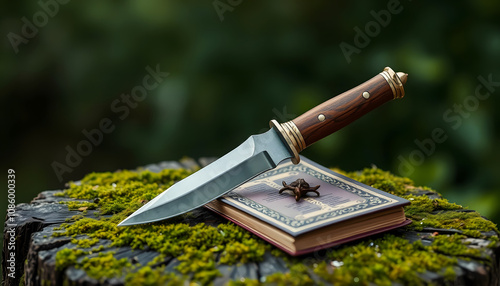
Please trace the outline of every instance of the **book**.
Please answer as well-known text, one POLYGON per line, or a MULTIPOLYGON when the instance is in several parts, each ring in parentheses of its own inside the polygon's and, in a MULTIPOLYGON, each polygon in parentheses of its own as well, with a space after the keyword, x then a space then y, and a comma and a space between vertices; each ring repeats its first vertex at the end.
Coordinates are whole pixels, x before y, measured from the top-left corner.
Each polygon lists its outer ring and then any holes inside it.
POLYGON ((219 214, 293 256, 305 254, 404 226, 412 222, 405 217, 403 206, 408 205, 409 201, 366 185, 326 168, 302 156, 300 163, 295 165, 290 162, 281 163, 276 168, 258 176, 223 196, 204 205, 209 209, 219 214), (319 185, 319 196, 312 192, 308 193, 297 202, 292 192, 287 190, 279 194, 283 181, 290 184, 298 179, 303 179, 312 187, 319 185))

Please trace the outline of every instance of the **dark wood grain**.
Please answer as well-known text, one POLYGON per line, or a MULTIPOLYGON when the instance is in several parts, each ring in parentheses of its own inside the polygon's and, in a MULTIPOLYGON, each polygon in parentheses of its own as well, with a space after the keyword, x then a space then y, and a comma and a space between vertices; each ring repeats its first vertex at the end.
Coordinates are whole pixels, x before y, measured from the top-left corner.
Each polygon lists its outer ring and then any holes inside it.
POLYGON ((382 75, 379 74, 371 79, 317 106, 298 117, 292 120, 298 128, 302 135, 307 146, 308 146, 344 127, 369 112, 394 98, 393 93, 389 85, 382 75), (317 118, 321 113, 327 118, 322 122, 317 118), (370 93, 370 97, 366 99, 361 95, 366 91, 370 93))

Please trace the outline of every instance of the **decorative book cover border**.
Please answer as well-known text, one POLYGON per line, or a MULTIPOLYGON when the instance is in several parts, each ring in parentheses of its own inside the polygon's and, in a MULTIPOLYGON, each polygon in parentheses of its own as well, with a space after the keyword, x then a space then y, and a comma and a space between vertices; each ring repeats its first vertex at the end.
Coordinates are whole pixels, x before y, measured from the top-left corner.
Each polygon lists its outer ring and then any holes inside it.
POLYGON ((349 219, 350 217, 362 215, 393 207, 405 205, 409 203, 408 201, 368 186, 339 174, 323 167, 301 156, 301 161, 297 166, 289 162, 279 165, 274 169, 258 176, 247 183, 223 196, 220 200, 271 224, 294 236, 330 224, 349 219), (297 174, 297 178, 302 174, 308 175, 362 198, 362 199, 343 207, 318 214, 311 217, 301 218, 293 217, 286 215, 279 211, 267 207, 245 196, 240 195, 238 190, 243 190, 251 185, 268 184, 270 179, 279 177, 292 173, 297 174))

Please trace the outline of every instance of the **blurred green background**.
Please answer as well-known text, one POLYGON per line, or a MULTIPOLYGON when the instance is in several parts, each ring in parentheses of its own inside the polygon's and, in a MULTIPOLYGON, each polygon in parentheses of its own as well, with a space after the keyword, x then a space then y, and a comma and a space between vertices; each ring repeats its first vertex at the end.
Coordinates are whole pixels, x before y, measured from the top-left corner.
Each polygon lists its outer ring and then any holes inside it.
MULTIPOLYGON (((0 85, 2 138, 1 159, 6 197, 7 168, 16 169, 17 203, 28 202, 40 191, 63 188, 65 182, 79 179, 91 171, 110 171, 185 157, 221 156, 251 135, 265 130, 269 120, 288 121, 320 103, 371 78, 387 66, 409 74, 405 98, 387 104, 344 129, 307 149, 302 154, 324 165, 351 171, 374 165, 411 178, 419 184, 429 186, 444 194, 450 200, 477 210, 496 222, 500 222, 500 164, 500 135, 498 114, 500 87, 490 86, 491 97, 480 100, 476 98, 476 87, 481 83, 478 76, 500 82, 500 2, 491 0, 467 1, 269 1, 70 1, 65 4, 48 0, 24 2, 9 1, 2 4, 1 15, 0 85), (103 141, 70 172, 63 173, 61 183, 52 168, 53 161, 64 164, 68 146, 74 149, 85 137, 81 131, 98 128, 103 117, 113 121, 114 131, 103 136, 103 141), (154 69, 158 66, 168 77, 125 116, 125 111, 114 112, 111 104, 142 83, 148 66, 154 69), (416 141, 427 142, 436 128, 441 128, 448 138, 422 159, 416 141), (371 34, 362 45, 355 46, 356 27, 371 34), (343 42, 357 49, 347 60, 340 46, 343 42), (388 5, 401 11, 384 18, 388 5), (376 24, 374 14, 380 15, 388 23, 376 24), (24 18, 37 28, 36 33, 26 26, 24 18), (401 158, 415 164, 403 167, 401 158), (40 3, 49 3, 46 13, 40 3)), ((7 201, 1 198, 1 212, 5 212, 7 201)))

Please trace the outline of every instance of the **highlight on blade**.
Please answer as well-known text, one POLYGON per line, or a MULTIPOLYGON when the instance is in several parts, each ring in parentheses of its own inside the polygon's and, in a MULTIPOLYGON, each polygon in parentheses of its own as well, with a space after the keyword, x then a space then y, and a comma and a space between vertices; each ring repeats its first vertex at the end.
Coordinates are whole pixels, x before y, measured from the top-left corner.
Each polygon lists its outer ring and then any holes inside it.
POLYGON ((282 142, 281 138, 274 129, 270 130, 262 134, 252 136, 235 149, 211 164, 175 184, 129 216, 117 226, 123 226, 154 222, 170 218, 197 208, 223 195, 260 174, 277 166, 280 162, 293 156, 293 155, 282 142))

